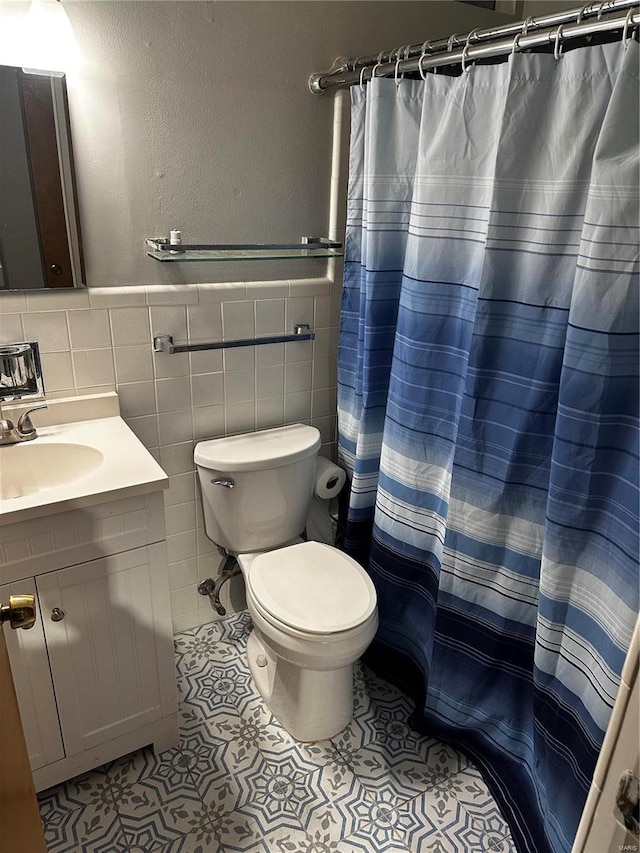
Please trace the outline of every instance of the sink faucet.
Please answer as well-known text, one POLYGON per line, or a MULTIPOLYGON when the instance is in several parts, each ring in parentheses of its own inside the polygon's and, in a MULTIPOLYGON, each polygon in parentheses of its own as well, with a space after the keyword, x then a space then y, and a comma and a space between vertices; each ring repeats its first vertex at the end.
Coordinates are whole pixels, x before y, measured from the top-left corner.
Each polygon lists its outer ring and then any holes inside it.
POLYGON ((7 445, 19 443, 37 438, 37 432, 31 420, 30 415, 32 411, 48 408, 46 404, 40 404, 29 409, 21 414, 16 427, 11 420, 2 417, 2 414, 0 410, 0 445, 7 445))

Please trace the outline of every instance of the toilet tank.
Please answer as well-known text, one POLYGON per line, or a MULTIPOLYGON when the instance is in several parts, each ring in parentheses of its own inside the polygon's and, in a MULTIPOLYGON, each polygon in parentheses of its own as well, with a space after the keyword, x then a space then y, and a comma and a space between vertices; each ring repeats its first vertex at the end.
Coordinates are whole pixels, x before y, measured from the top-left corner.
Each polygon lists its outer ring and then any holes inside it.
POLYGON ((194 453, 201 489, 206 533, 209 538, 233 554, 272 549, 292 541, 304 530, 312 496, 318 451, 321 443, 319 431, 311 426, 296 424, 283 427, 201 442, 196 445, 194 453))

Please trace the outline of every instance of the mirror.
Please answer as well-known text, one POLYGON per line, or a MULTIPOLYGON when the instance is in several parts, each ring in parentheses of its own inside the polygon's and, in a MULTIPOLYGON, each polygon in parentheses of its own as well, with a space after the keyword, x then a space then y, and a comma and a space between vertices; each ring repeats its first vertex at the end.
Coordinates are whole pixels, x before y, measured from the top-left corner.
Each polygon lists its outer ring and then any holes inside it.
POLYGON ((0 65, 0 290, 64 289, 84 286, 85 278, 65 78, 26 73, 20 68, 0 65))

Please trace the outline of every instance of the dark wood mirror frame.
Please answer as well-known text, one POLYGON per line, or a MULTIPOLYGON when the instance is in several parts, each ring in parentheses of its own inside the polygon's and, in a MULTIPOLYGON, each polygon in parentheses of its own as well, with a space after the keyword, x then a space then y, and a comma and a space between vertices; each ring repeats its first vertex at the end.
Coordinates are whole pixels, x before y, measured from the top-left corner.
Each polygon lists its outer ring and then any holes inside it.
POLYGON ((64 78, 25 73, 19 68, 1 67, 0 84, 12 89, 13 97, 3 100, 1 105, 8 118, 4 131, 0 130, 0 166, 0 290, 66 289, 84 285, 85 276, 68 105, 64 78), (32 228, 24 228, 16 214, 18 207, 32 224, 32 228))

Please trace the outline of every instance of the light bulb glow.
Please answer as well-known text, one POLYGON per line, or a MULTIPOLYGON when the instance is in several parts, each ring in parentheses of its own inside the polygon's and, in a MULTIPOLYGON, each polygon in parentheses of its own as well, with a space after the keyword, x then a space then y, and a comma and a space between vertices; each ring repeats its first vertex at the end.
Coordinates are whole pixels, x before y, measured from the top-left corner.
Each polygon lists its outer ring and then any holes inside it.
POLYGON ((24 70, 37 73, 59 74, 61 75, 73 70, 77 61, 77 45, 74 32, 64 7, 58 0, 32 0, 29 10, 24 20, 23 33, 23 43, 21 47, 21 64, 24 70))

